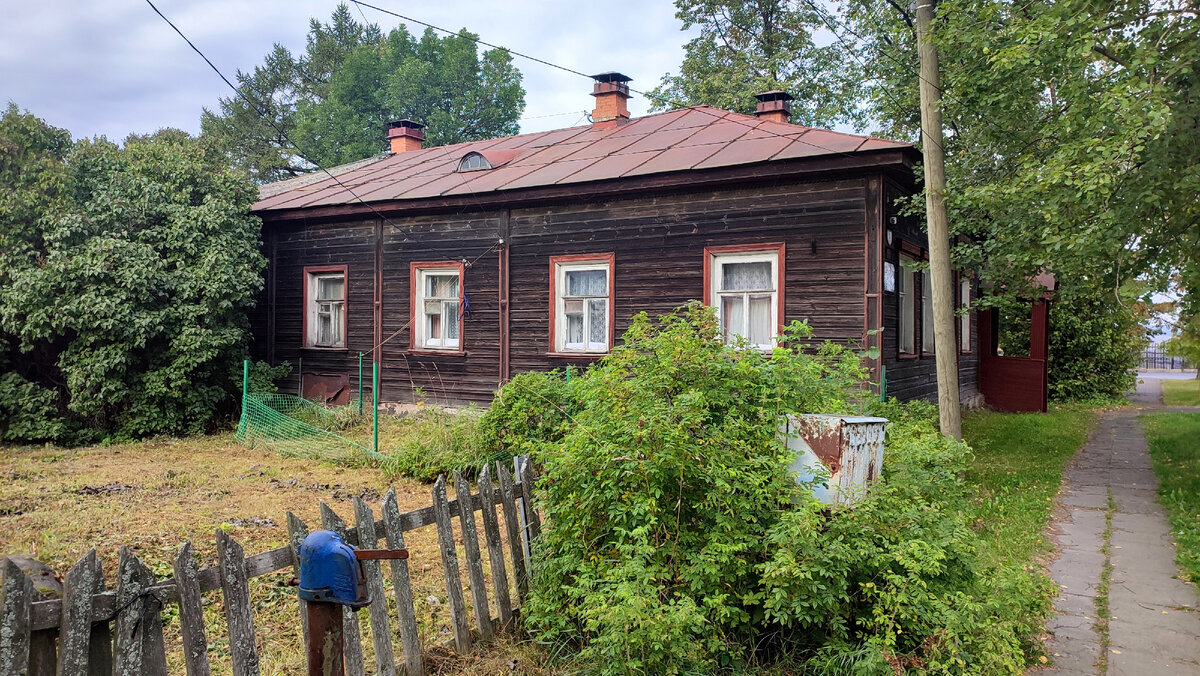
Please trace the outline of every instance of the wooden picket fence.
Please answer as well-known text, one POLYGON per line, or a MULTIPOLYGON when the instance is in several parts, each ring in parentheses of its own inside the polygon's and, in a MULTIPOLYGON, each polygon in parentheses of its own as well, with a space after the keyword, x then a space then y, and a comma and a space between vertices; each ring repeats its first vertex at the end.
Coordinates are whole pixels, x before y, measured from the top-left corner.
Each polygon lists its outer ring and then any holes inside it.
MULTIPOLYGON (((216 531, 218 566, 198 569, 191 542, 185 542, 174 562, 174 577, 160 581, 128 548, 121 547, 115 591, 107 591, 101 566, 94 548, 64 575, 62 599, 42 600, 29 578, 8 558, 3 559, 3 584, 0 588, 0 676, 166 675, 167 671, 162 613, 167 604, 178 604, 185 666, 189 676, 208 676, 210 669, 201 595, 219 589, 223 595, 233 673, 238 676, 258 675, 260 669, 249 595, 248 579, 290 568, 298 575, 296 549, 309 532, 306 524, 289 512, 286 516, 291 545, 250 556, 225 531, 216 531)), ((468 652, 476 638, 486 640, 510 625, 528 590, 530 564, 528 544, 537 538, 541 520, 532 504, 530 463, 518 462, 522 470, 516 479, 500 462, 485 468, 478 478, 476 494, 457 471, 454 475, 455 500, 448 499, 446 476, 437 478, 430 507, 400 514, 394 488, 384 496, 378 521, 367 504, 356 497, 353 529, 322 501, 321 525, 361 548, 377 548, 383 539, 390 550, 404 548, 404 532, 436 525, 446 585, 454 650, 468 652), (474 635, 464 598, 452 522, 458 515, 474 614, 474 635), (498 617, 492 618, 474 512, 481 513, 498 617), (517 596, 512 600, 496 504, 502 507, 517 596)), ((407 560, 389 561, 399 625, 401 663, 396 663, 380 561, 365 562, 371 602, 367 609, 376 665, 372 671, 385 676, 425 674, 407 560)), ((344 620, 346 676, 365 676, 366 670, 356 612, 345 608, 344 620)), ((304 601, 297 599, 301 622, 305 623, 304 601)))

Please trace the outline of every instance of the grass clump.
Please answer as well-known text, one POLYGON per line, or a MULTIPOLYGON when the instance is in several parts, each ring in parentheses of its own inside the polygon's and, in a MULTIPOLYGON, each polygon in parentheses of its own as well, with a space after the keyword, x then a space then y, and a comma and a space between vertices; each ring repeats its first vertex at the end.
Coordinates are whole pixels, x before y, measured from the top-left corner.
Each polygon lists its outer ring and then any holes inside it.
POLYGON ((1194 379, 1182 380, 1160 379, 1163 404, 1170 406, 1200 406, 1200 380, 1194 379))
POLYGON ((1177 547, 1177 562, 1184 576, 1193 583, 1200 583, 1200 442, 1200 414, 1184 413, 1161 413, 1143 416, 1151 456, 1160 482, 1159 497, 1168 511, 1177 547))

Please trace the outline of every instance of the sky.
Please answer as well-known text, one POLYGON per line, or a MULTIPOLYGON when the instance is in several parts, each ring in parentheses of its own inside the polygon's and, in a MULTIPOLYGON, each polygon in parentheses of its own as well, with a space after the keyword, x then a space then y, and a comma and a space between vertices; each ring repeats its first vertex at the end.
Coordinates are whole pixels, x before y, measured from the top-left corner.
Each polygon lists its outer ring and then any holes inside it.
MULTIPOLYGON (((170 126, 198 134, 201 108, 215 109, 219 98, 233 93, 144 0, 39 0, 8 4, 0 21, 0 104, 11 102, 79 138, 102 135, 114 141, 170 126)), ((588 74, 617 70, 633 78, 633 89, 650 90, 669 72, 677 72, 688 39, 670 1, 613 0, 603 5, 546 0, 412 2, 403 0, 371 0, 371 4, 455 31, 465 27, 486 41, 588 74)), ((296 53, 303 52, 310 16, 327 22, 338 0, 154 0, 155 4, 231 81, 237 70, 249 71, 261 63, 276 41, 296 53)), ((523 73, 526 101, 522 132, 574 126, 593 105, 590 80, 517 57, 514 63, 523 73)), ((402 20, 368 8, 350 6, 354 15, 390 30, 402 20)), ((648 103, 637 94, 629 103, 632 115, 645 114, 648 103)), ((409 31, 419 34, 425 27, 409 24, 409 31)))

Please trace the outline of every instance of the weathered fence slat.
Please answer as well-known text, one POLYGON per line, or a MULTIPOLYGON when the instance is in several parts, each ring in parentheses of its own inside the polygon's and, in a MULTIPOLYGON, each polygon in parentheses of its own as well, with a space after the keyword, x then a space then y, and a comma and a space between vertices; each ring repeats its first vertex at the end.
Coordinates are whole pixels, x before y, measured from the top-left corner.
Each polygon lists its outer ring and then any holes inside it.
POLYGON ((503 509, 511 556, 513 563, 518 595, 518 601, 522 602, 528 592, 528 575, 519 526, 519 518, 515 500, 515 492, 512 476, 502 462, 497 462, 496 466, 500 487, 502 509, 503 509))
POLYGON ((189 676, 208 676, 210 672, 203 614, 202 595, 198 581, 198 570, 191 541, 186 541, 173 563, 174 578, 179 598, 180 627, 182 636, 182 647, 186 669, 189 676))
POLYGON ((446 475, 440 475, 432 488, 433 505, 443 564, 452 627, 456 650, 464 654, 471 650, 472 641, 465 611, 451 519, 451 515, 446 492, 446 475))
POLYGON ((91 614, 94 594, 103 589, 102 573, 96 552, 93 548, 69 570, 64 580, 64 592, 62 601, 63 613, 60 628, 59 665, 59 676, 85 676, 88 672, 89 648, 92 637, 91 614))
POLYGON ((482 499, 482 517, 493 583, 495 589, 499 620, 502 626, 508 626, 512 617, 512 612, 507 573, 503 555, 501 537, 495 505, 495 490, 491 477, 490 466, 485 466, 478 479, 478 486, 482 499))
MULTIPOLYGON (((383 584, 381 565, 379 561, 367 561, 362 564, 366 575, 370 599, 369 614, 372 639, 379 676, 396 676, 395 665, 390 626, 388 618, 386 596, 383 584)), ((364 549, 377 549, 378 541, 372 509, 360 498, 355 496, 354 503, 356 526, 359 539, 359 546, 364 549)))
POLYGON ((244 551, 240 544, 224 531, 217 529, 216 534, 218 560, 229 638, 229 643, 234 674, 238 676, 257 676, 260 670, 250 602, 248 580, 246 573, 244 551))
POLYGON ((28 671, 29 651, 30 603, 34 592, 32 582, 14 562, 6 557, 3 561, 3 584, 0 588, 0 676, 24 676, 28 671))
MULTIPOLYGON (((95 621, 95 596, 92 596, 92 618, 87 661, 87 673, 91 676, 111 676, 114 672, 113 643, 112 629, 107 617, 100 622, 95 621)), ((104 593, 106 588, 102 566, 97 555, 94 564, 95 568, 94 591, 98 594, 104 593)))
POLYGON ((469 485, 458 471, 454 471, 456 497, 459 503, 460 524, 467 564, 477 630, 481 640, 490 640, 492 636, 491 615, 475 519, 471 504, 471 494, 469 485))
MULTIPOLYGON (((392 579, 399 621, 399 629, 406 676, 424 676, 423 660, 417 624, 413 604, 411 582, 407 559, 391 560, 392 579)), ((401 549, 405 547, 394 486, 389 489, 383 500, 381 509, 388 549, 401 549)))
POLYGON ((116 676, 167 675, 161 617, 162 602, 151 588, 155 583, 155 575, 124 545, 119 552, 115 654, 114 672, 116 676))
MULTIPOLYGON (((365 670, 360 631, 357 616, 354 610, 348 607, 343 607, 344 662, 347 676, 365 676, 365 670)), ((346 524, 323 500, 320 504, 321 519, 324 529, 335 532, 345 539, 347 535, 346 524)))
MULTIPOLYGON (((27 672, 27 676, 56 676, 58 669, 58 654, 57 647, 60 631, 58 627, 32 631, 29 638, 29 654, 27 672)), ((39 601, 52 601, 61 603, 61 586, 51 580, 41 580, 42 583, 59 589, 50 588, 43 592, 35 582, 29 598, 32 610, 32 603, 39 601)))
MULTIPOLYGON (((522 464, 522 474, 520 482, 524 504, 526 520, 528 528, 528 541, 531 543, 539 537, 541 521, 532 497, 533 485, 533 474, 530 460, 527 456, 522 464)), ((531 557, 532 555, 532 543, 531 545, 531 557)))
MULTIPOLYGON (((286 514, 290 546, 292 553, 292 568, 294 577, 300 578, 298 550, 308 534, 308 529, 305 523, 288 510, 286 514)), ((304 644, 308 645, 309 638, 308 617, 305 600, 297 595, 302 633, 304 644)))

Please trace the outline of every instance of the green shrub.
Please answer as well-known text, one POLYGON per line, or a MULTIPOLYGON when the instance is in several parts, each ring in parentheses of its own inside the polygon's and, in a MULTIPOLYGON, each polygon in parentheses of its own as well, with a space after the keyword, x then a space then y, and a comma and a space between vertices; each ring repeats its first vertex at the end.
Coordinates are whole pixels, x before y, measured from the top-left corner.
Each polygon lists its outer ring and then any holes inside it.
POLYGON ((764 660, 843 672, 1017 673, 1022 669, 1021 630, 983 585, 972 535, 964 519, 965 490, 959 475, 971 455, 968 448, 937 433, 932 406, 867 403, 864 371, 855 353, 836 345, 806 346, 807 327, 795 323, 771 355, 721 342, 712 310, 692 305, 652 323, 645 315, 636 316, 620 348, 572 382, 573 420, 562 440, 536 447, 545 471, 540 486, 547 520, 536 548, 534 589, 523 613, 539 639, 575 653, 589 672, 674 674, 743 670, 764 660), (788 469, 793 457, 776 433, 781 415, 797 412, 860 412, 886 409, 892 415, 884 475, 869 495, 853 508, 821 506, 806 486, 796 484, 788 469))
POLYGON ((1148 342, 1145 328, 1132 309, 1118 302, 1111 291, 1086 293, 1065 288, 1060 290, 1051 306, 1049 314, 1049 347, 1048 384, 1050 398, 1061 401, 1092 401, 1103 403, 1119 399, 1133 388, 1136 382, 1135 369, 1148 342))
POLYGON ((473 410, 455 413, 450 413, 437 408, 425 408, 418 413, 400 418, 394 429, 380 430, 380 445, 387 457, 381 468, 390 476, 403 476, 425 481, 434 481, 439 474, 462 471, 465 476, 474 477, 490 457, 480 450, 479 438, 480 416, 473 410))
POLYGON ((480 449, 494 460, 508 460, 514 456, 532 453, 540 444, 558 442, 566 432, 573 406, 568 394, 569 384, 564 372, 556 371, 546 372, 528 372, 515 376, 497 392, 494 400, 483 416, 479 427, 480 449))
POLYGON ((69 436, 69 430, 59 414, 58 395, 55 391, 41 387, 12 372, 0 374, 0 442, 35 441, 61 442, 69 436))

